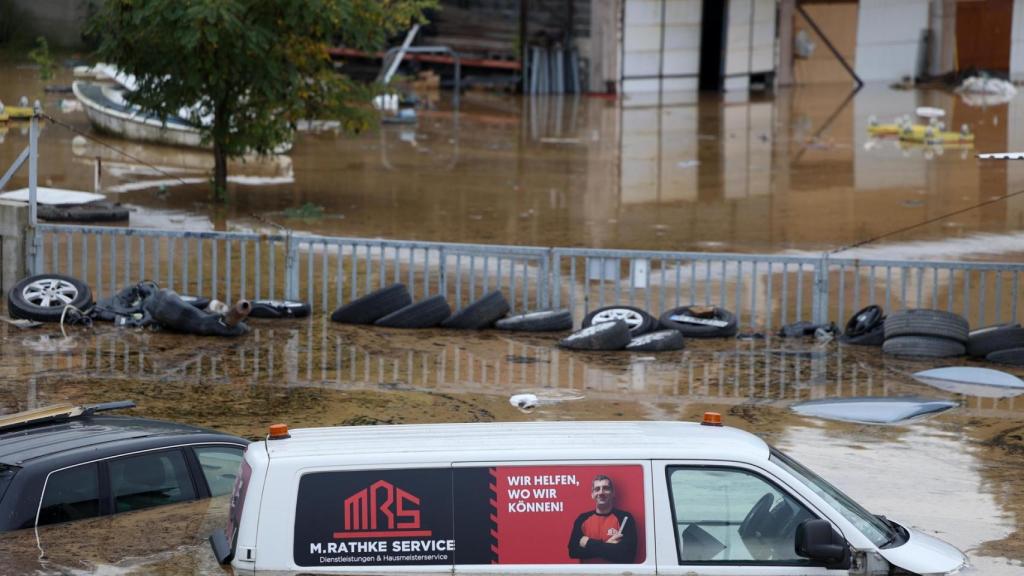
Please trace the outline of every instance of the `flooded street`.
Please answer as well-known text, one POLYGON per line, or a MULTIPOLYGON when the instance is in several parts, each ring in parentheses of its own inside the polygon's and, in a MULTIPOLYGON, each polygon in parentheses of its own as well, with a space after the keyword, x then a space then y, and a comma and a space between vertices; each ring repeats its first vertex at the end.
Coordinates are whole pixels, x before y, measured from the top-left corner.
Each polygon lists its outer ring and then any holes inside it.
MULTIPOLYGON (((46 94, 43 107, 67 127, 48 125, 41 134, 41 184, 92 191, 97 156, 102 160, 101 190, 133 208, 131 226, 229 230, 268 230, 272 222, 298 231, 347 236, 502 244, 741 252, 821 251, 883 234, 1013 192, 1024 186, 1024 168, 1016 162, 978 161, 973 154, 1024 148, 1023 101, 987 107, 971 106, 954 93, 938 90, 902 91, 871 85, 853 95, 843 86, 783 90, 774 96, 667 94, 660 101, 638 98, 618 102, 586 97, 520 97, 469 91, 453 112, 449 93, 425 94, 430 103, 415 125, 387 125, 356 137, 329 131, 298 133, 291 155, 268 161, 235 162, 229 203, 211 205, 204 178, 213 160, 200 152, 140 145, 104 135, 100 138, 132 158, 79 137, 72 130, 94 134, 82 110, 60 111, 69 94, 46 94), (977 135, 973 148, 927 147, 869 138, 866 129, 872 116, 885 123, 922 105, 944 108, 951 129, 966 124, 977 135)), ((889 238, 887 244, 865 248, 866 256, 1002 259, 1019 250, 1019 229, 1024 221, 1024 199, 1018 196, 889 238)), ((1 68, 0 100, 11 103, 24 94, 43 95, 34 70, 7 65, 1 68)), ((11 125, 0 143, 0 164, 7 166, 27 143, 27 126, 11 125)), ((71 83, 70 72, 62 69, 56 83, 71 83)), ((12 181, 13 188, 26 185, 24 171, 12 181)))
MULTIPOLYGON (((40 185, 92 191, 98 156, 102 159, 101 191, 132 208, 131 227, 268 232, 277 225, 317 234, 493 244, 812 254, 863 240, 1024 189, 1024 163, 978 161, 974 153, 1024 150, 1024 101, 974 108, 947 91, 901 91, 871 85, 853 96, 840 86, 793 90, 767 97, 679 95, 657 101, 559 97, 526 98, 468 91, 456 112, 442 92, 411 126, 388 125, 359 136, 300 131, 290 156, 234 163, 228 204, 212 204, 205 179, 212 160, 201 152, 140 145, 100 135, 100 139, 133 156, 129 158, 75 134, 95 135, 82 111, 60 105, 70 94, 45 95, 44 109, 65 126, 46 124, 41 136, 40 185), (964 123, 978 136, 973 148, 942 150, 869 139, 865 129, 871 116, 887 121, 920 105, 943 107, 954 130, 964 123)), ((536 420, 698 420, 705 410, 720 411, 726 424, 755 432, 824 476, 868 508, 947 540, 966 552, 983 575, 1024 574, 1024 398, 951 393, 915 381, 912 373, 942 365, 982 365, 963 359, 943 362, 884 359, 879 350, 788 340, 688 341, 686 351, 652 354, 566 352, 555 348, 556 337, 495 332, 413 331, 339 325, 316 313, 310 320, 251 320, 252 333, 237 339, 202 339, 103 324, 61 332, 54 324, 25 331, 0 323, 0 415, 64 401, 84 403, 131 399, 139 405, 131 414, 196 424, 255 439, 276 421, 295 427, 404 423, 536 420), (790 411, 798 401, 863 396, 914 396, 957 402, 952 410, 908 423, 876 425, 821 420, 790 411), (526 413, 509 404, 509 395, 537 393, 540 406, 526 413)), ((204 501, 0 536, 0 575, 29 573, 166 574, 220 573, 205 538, 226 519, 224 501, 204 501)), ((1024 251, 1024 196, 982 207, 847 253, 857 257, 1017 260, 1024 251)), ((42 85, 31 68, 1 65, 0 101, 15 102, 23 94, 42 96, 42 85)), ((5 169, 28 143, 26 124, 0 126, 0 168, 5 169)), ((25 187, 28 171, 22 170, 8 188, 25 187)), ((71 83, 70 72, 61 70, 56 82, 71 83)), ((1022 377, 1024 369, 999 367, 1022 377)))
MULTIPOLYGON (((471 336, 443 330, 425 332, 342 326, 317 319, 306 321, 252 321, 254 332, 243 339, 204 341, 201 350, 181 346, 181 336, 99 326, 64 337, 51 328, 32 331, 2 328, 3 412, 62 401, 89 402, 131 398, 139 404, 134 414, 193 423, 253 438, 261 437, 270 423, 283 421, 294 427, 395 423, 535 420, 642 419, 697 420, 706 409, 722 412, 727 424, 755 432, 807 464, 869 508, 939 536, 966 551, 984 574, 1020 574, 1024 557, 1024 396, 996 398, 951 393, 916 382, 910 374, 936 365, 932 362, 883 359, 876 349, 865 350, 774 339, 766 341, 691 342, 686 351, 658 354, 566 352, 553 347, 554 336, 511 336, 490 331, 471 336), (857 396, 896 397, 911 395, 956 401, 958 407, 927 419, 887 426, 832 422, 794 414, 789 406, 803 400, 857 396), (539 395, 539 406, 527 414, 509 405, 508 397, 523 391, 539 395)), ((0 544, 18 562, 0 572, 81 570, 105 573, 189 573, 216 569, 204 537, 223 520, 223 505, 198 503, 92 521, 98 530, 56 526, 40 530, 41 561, 32 530, 4 535, 0 544), (137 533, 138 522, 157 522, 166 528, 157 539, 137 533), (92 545, 96 542, 116 539, 118 545, 92 545)))

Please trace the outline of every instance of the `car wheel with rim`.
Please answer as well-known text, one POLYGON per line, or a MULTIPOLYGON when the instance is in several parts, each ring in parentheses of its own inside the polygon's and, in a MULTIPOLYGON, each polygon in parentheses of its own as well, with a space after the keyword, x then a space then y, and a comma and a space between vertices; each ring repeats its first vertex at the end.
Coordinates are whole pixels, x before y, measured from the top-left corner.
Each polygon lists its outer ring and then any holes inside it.
POLYGON ((11 317, 46 322, 58 322, 66 306, 72 306, 84 312, 91 308, 93 303, 91 291, 85 283, 73 277, 57 274, 42 274, 26 278, 14 285, 8 294, 8 309, 11 317))
POLYGON ((583 320, 582 327, 586 328, 594 325, 621 320, 628 326, 631 338, 650 332, 655 326, 656 322, 655 318, 645 311, 639 308, 628 306, 609 306, 597 309, 589 313, 583 320))

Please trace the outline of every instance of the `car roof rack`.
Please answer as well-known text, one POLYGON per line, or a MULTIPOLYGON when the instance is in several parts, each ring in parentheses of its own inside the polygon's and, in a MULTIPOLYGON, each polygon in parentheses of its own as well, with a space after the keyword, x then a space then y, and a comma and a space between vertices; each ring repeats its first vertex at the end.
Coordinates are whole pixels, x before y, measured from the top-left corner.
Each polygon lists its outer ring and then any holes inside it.
POLYGON ((126 400, 87 405, 80 405, 76 406, 69 403, 56 404, 0 417, 0 432, 8 431, 13 429, 69 420, 77 418, 86 418, 97 412, 132 408, 136 406, 135 401, 126 400))

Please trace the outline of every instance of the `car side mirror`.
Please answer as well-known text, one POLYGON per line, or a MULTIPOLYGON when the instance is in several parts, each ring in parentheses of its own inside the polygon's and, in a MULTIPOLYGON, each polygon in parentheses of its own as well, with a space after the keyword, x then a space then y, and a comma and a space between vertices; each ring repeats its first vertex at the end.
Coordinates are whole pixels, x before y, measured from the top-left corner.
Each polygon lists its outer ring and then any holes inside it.
POLYGON ((819 519, 808 519, 797 525, 795 541, 795 551, 799 556, 825 563, 827 568, 834 569, 848 569, 852 560, 848 545, 842 536, 828 521, 819 519))

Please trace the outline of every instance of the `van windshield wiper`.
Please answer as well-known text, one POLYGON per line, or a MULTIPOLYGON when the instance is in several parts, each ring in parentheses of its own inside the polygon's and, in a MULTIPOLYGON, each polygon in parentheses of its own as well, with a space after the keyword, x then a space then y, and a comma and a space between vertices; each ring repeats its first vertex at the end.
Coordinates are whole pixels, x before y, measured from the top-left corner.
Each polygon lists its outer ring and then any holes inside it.
POLYGON ((876 515, 876 517, 884 523, 889 529, 891 534, 878 548, 885 548, 894 543, 902 534, 900 526, 882 515, 876 515))

